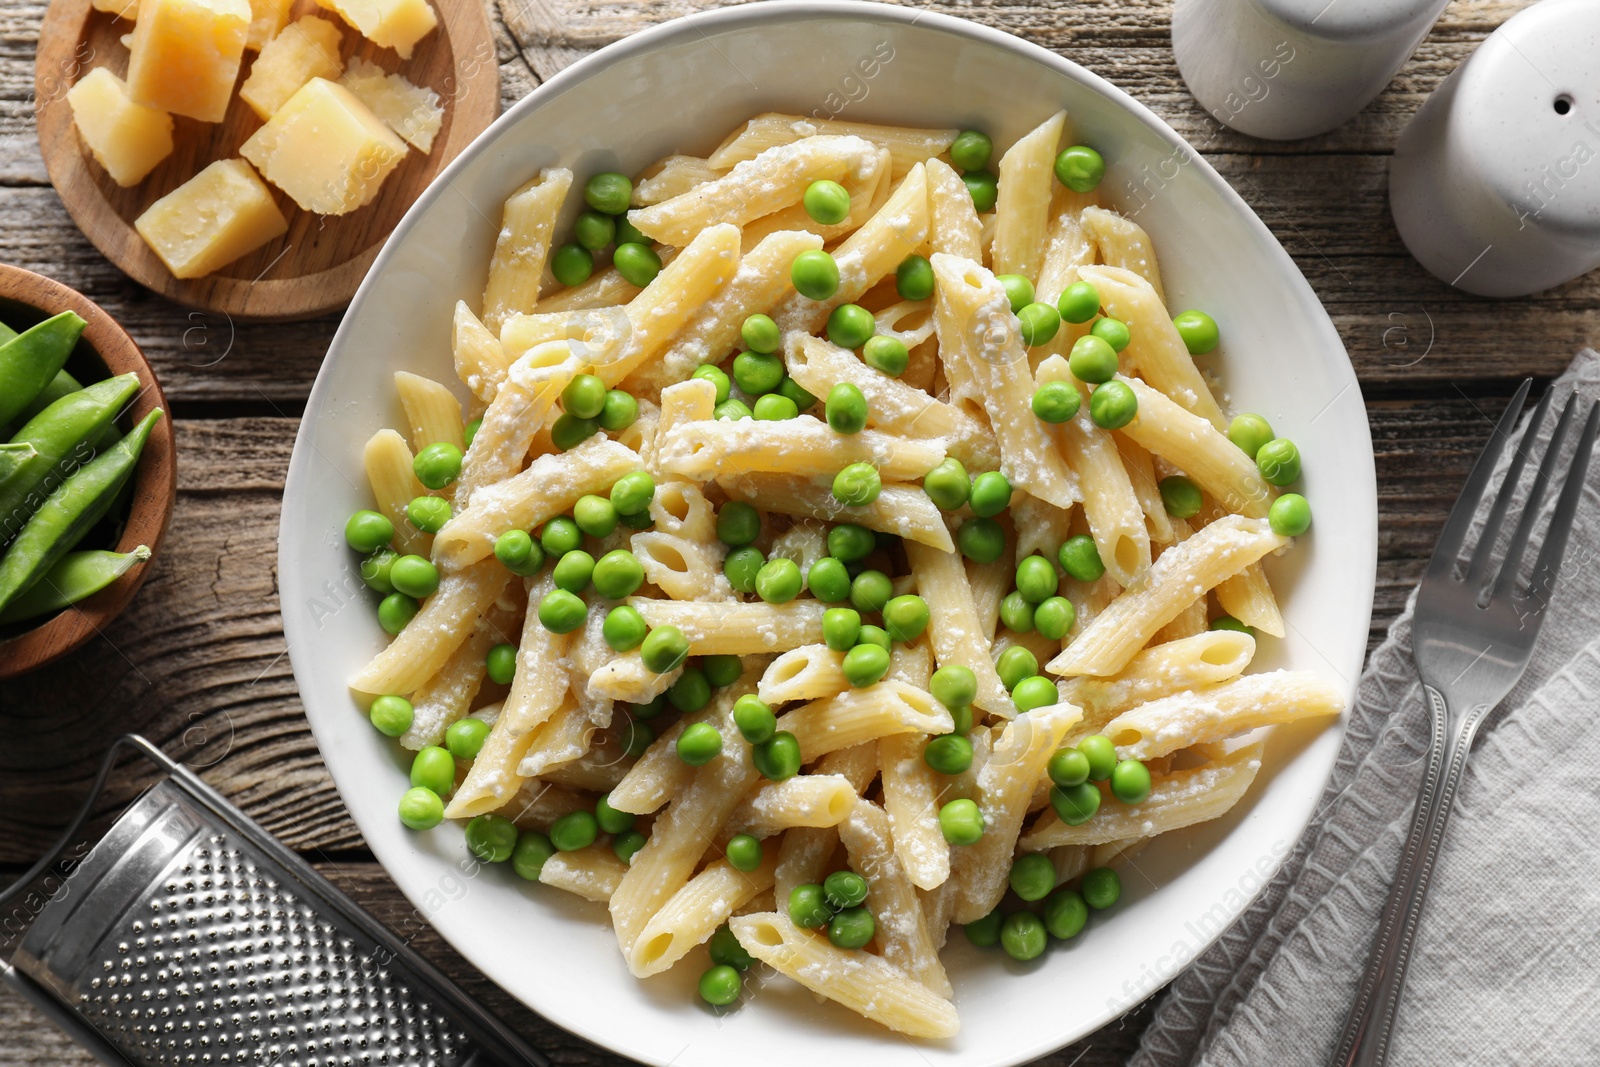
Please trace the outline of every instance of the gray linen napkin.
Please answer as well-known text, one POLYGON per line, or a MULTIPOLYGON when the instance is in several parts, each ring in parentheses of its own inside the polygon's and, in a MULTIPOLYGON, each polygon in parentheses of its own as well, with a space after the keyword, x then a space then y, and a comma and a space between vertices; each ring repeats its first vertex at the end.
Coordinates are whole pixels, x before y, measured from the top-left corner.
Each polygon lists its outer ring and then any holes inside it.
MULTIPOLYGON (((1391 1063, 1420 1064, 1577 1064, 1600 1058, 1600 976, 1594 943, 1600 921, 1600 685, 1600 468, 1592 464, 1566 557, 1529 670, 1480 735, 1460 788, 1420 928, 1391 1048, 1391 1063)), ((1428 727, 1410 645, 1414 595, 1363 673, 1337 763, 1314 819, 1276 877, 1222 938, 1173 981, 1129 1066, 1327 1064, 1341 1029, 1408 829, 1428 740, 1428 727)), ((1600 355, 1585 349, 1556 383, 1556 411, 1570 390, 1600 397, 1600 355)))

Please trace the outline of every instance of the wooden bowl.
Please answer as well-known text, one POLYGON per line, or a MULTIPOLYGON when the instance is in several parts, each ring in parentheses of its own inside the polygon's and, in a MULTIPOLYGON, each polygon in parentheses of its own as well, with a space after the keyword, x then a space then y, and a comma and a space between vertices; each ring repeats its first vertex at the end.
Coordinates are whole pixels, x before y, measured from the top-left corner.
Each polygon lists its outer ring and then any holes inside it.
MULTIPOLYGON (((237 157, 241 144, 263 124, 251 108, 235 95, 222 122, 213 124, 174 115, 174 151, 135 187, 120 188, 90 154, 77 133, 65 94, 79 78, 102 66, 125 78, 129 55, 121 40, 134 23, 92 8, 89 0, 52 0, 42 23, 35 69, 36 120, 41 150, 51 181, 80 230, 113 263, 140 284, 180 303, 242 319, 286 320, 310 318, 347 305, 390 232, 423 189, 499 114, 499 69, 483 0, 432 0, 440 24, 417 44, 409 61, 362 38, 338 16, 308 0, 297 0, 290 20, 314 13, 339 26, 343 39, 342 58, 363 58, 437 92, 446 114, 429 154, 411 150, 367 206, 343 216, 320 216, 300 209, 280 190, 272 191, 289 224, 288 232, 207 277, 177 280, 134 230, 132 223, 152 204, 216 160, 237 157)), ((240 78, 246 76, 256 53, 246 52, 240 78)))
POLYGON ((142 388, 119 423, 125 430, 159 406, 168 414, 154 425, 134 474, 134 491, 125 527, 115 549, 124 553, 142 544, 152 549, 152 559, 136 567, 108 587, 11 638, 0 640, 0 679, 11 678, 37 668, 74 651, 102 631, 125 608, 154 566, 172 513, 176 493, 174 432, 169 409, 158 381, 137 344, 104 310, 75 290, 25 269, 0 264, 0 319, 19 330, 68 309, 77 313, 88 323, 67 365, 84 382, 131 372, 138 375, 142 388))

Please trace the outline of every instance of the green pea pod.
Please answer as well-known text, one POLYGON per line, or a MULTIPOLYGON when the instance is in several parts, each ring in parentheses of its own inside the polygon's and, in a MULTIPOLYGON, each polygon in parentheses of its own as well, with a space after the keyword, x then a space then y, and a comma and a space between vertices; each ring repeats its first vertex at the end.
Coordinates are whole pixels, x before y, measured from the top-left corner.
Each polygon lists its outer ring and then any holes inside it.
MULTIPOLYGON (((57 373, 38 395, 11 423, 0 430, 0 438, 10 440, 21 427, 51 404, 69 394, 80 390, 84 387, 70 374, 64 370, 57 373)), ((4 343, 4 338, 0 338, 0 343, 4 343)))
POLYGON ((12 329, 3 322, 0 322, 0 344, 4 344, 17 336, 16 331, 12 329))
POLYGON ((147 438, 163 412, 157 408, 116 444, 72 474, 47 499, 27 523, 0 560, 0 611, 35 583, 105 515, 132 474, 147 438))
POLYGON ((0 493, 4 491, 9 482, 39 454, 33 445, 26 442, 0 445, 0 493))
POLYGON ((12 441, 16 444, 31 444, 38 454, 10 480, 0 479, 0 546, 16 535, 54 489, 108 443, 101 436, 109 433, 115 441, 114 419, 140 387, 137 375, 131 373, 102 381, 61 398, 25 424, 12 441))
POLYGON ((127 553, 96 550, 68 552, 30 588, 12 601, 4 611, 0 611, 0 625, 21 622, 55 612, 80 601, 102 590, 151 556, 150 548, 142 545, 127 553))
POLYGON ((8 423, 31 403, 63 367, 87 323, 74 312, 67 311, 44 321, 0 345, 0 426, 8 423))

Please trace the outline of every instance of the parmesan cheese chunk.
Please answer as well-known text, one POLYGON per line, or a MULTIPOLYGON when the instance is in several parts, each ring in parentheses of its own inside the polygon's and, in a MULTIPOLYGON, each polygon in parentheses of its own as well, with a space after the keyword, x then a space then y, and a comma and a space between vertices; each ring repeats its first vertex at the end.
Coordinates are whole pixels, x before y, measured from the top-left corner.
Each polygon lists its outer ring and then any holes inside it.
POLYGON ((395 132, 423 154, 430 152, 434 139, 442 124, 444 112, 437 94, 430 89, 413 84, 400 74, 387 74, 381 67, 361 59, 353 59, 340 82, 349 89, 395 132))
POLYGON ((316 0, 319 5, 335 12, 365 37, 381 47, 392 47, 402 58, 409 59, 416 43, 436 27, 437 18, 428 0, 316 0))
POLYGON ((384 180, 408 151, 406 144, 347 88, 317 77, 298 90, 241 148, 241 154, 258 168, 266 179, 288 194, 301 208, 322 214, 341 215, 355 210, 372 201, 384 180))
POLYGON ((77 128, 90 152, 118 185, 126 187, 136 184, 173 151, 173 121, 166 112, 132 102, 125 83, 107 68, 96 68, 77 82, 67 94, 77 128))
POLYGON ((280 34, 288 23, 290 11, 294 4, 294 0, 249 0, 252 16, 245 47, 249 50, 260 52, 268 42, 280 34))
POLYGON ((244 160, 232 159, 213 162, 193 178, 154 203, 134 224, 138 233, 178 279, 207 275, 287 231, 287 223, 264 183, 244 160))
POLYGON ((128 93, 135 103, 208 122, 220 122, 225 116, 238 74, 251 17, 248 0, 142 0, 132 42, 127 79, 128 93))
POLYGON ((308 15, 303 17, 268 42, 262 49, 240 91, 240 97, 264 120, 270 119, 298 90, 313 78, 338 79, 342 71, 340 56, 341 33, 336 25, 327 20, 308 15))

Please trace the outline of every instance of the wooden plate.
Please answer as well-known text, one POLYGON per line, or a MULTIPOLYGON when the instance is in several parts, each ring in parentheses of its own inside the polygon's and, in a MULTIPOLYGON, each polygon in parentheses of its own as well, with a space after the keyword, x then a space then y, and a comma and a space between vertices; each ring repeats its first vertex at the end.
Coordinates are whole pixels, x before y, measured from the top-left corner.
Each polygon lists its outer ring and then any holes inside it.
MULTIPOLYGON (((78 137, 65 95, 78 78, 101 65, 125 77, 129 55, 120 38, 133 30, 133 23, 93 9, 88 0, 52 0, 42 25, 35 72, 37 125, 43 157, 52 182, 79 228, 102 253, 137 282, 180 303, 245 319, 300 320, 346 305, 390 232, 421 191, 499 112, 499 74, 491 32, 482 0, 430 0, 439 16, 439 26, 418 43, 409 61, 362 38, 336 15, 307 0, 297 0, 290 20, 315 12, 341 28, 344 60, 362 57, 438 93, 446 112, 430 154, 413 150, 388 178, 372 203, 345 216, 321 216, 299 209, 284 193, 273 191, 290 224, 287 234, 208 276, 184 281, 173 276, 133 229, 132 223, 151 204, 215 160, 237 156, 240 145, 263 124, 236 94, 223 121, 214 125, 174 115, 174 152, 136 186, 123 190, 94 160, 78 137)), ((245 76, 256 53, 246 52, 240 78, 245 76)))

